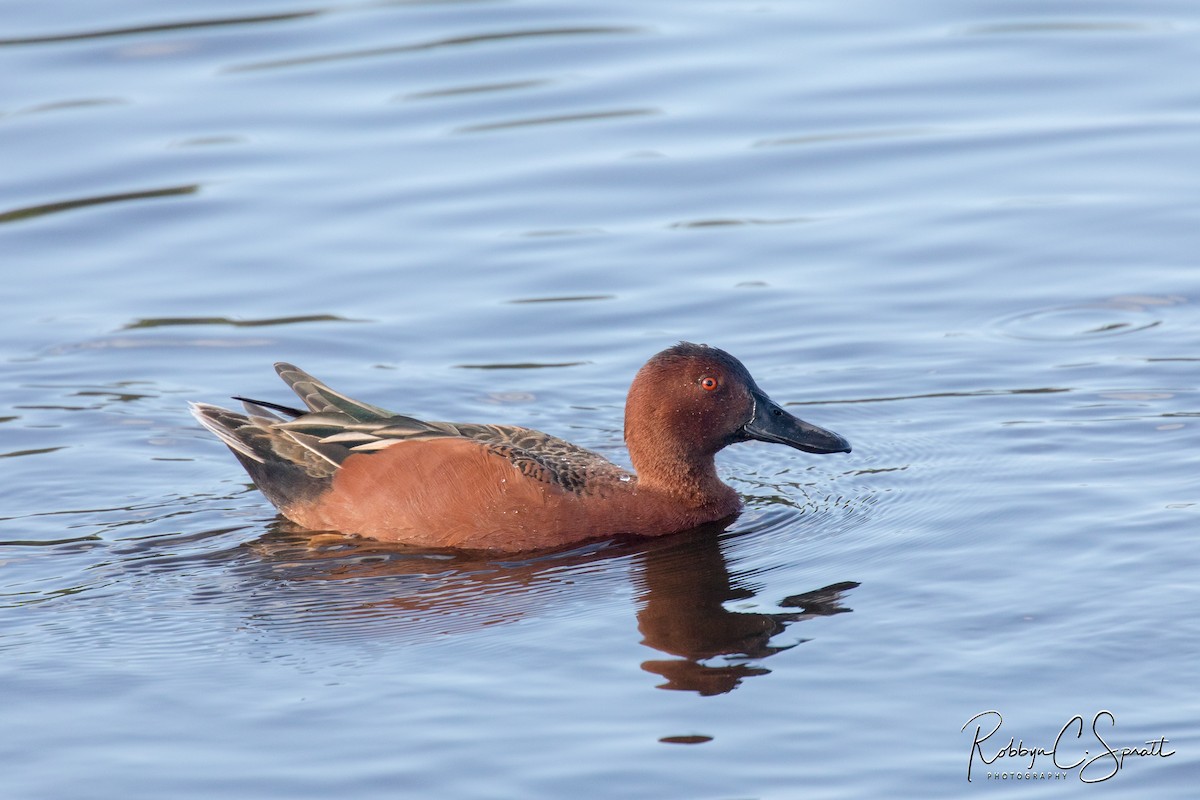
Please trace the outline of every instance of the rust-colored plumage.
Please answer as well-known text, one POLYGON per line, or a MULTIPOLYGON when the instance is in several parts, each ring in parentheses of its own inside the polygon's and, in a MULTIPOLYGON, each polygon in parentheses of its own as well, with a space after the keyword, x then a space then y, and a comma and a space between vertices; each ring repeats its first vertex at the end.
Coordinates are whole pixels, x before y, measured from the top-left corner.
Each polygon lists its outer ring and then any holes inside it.
POLYGON ((617 534, 652 536, 684 530, 733 515, 740 507, 739 495, 718 478, 713 456, 728 444, 749 439, 772 441, 816 453, 850 452, 843 438, 797 419, 766 397, 737 359, 716 348, 682 342, 654 356, 635 376, 626 405, 625 438, 636 474, 616 466, 598 454, 542 432, 515 426, 421 421, 357 401, 335 391, 290 364, 276 364, 277 371, 305 403, 306 410, 243 398, 245 415, 199 402, 191 407, 197 419, 231 448, 258 486, 283 515, 303 526, 425 546, 514 551, 542 549, 617 534))

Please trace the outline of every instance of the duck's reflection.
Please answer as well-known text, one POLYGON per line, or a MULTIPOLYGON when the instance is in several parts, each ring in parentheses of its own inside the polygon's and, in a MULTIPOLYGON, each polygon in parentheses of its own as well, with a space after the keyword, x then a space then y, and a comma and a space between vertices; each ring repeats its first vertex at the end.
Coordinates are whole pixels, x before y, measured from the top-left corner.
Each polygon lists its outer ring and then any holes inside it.
MULTIPOLYGON (((339 636, 352 635, 351 626, 368 624, 363 634, 375 638, 385 629, 438 633, 459 633, 539 615, 548 606, 567 600, 589 603, 588 592, 611 597, 614 581, 626 582, 628 566, 636 592, 638 628, 644 644, 672 658, 646 660, 641 667, 666 679, 659 688, 713 695, 733 691, 745 678, 770 674, 760 661, 800 643, 776 644, 771 641, 794 622, 851 611, 840 604, 844 593, 860 584, 844 581, 781 599, 773 612, 729 610, 730 601, 760 599, 731 575, 722 548, 723 524, 660 539, 625 542, 608 541, 568 551, 521 558, 426 551, 333 535, 316 537, 280 520, 269 534, 253 543, 252 568, 288 583, 291 600, 285 607, 273 603, 273 613, 301 615, 308 625, 336 625, 339 636), (311 597, 301 588, 305 582, 317 582, 311 597), (338 583, 344 591, 332 590, 328 582, 338 583)), ((292 626, 297 619, 277 620, 292 626)))
POLYGON ((770 641, 793 623, 818 616, 827 616, 852 610, 841 605, 842 594, 860 584, 847 581, 784 598, 777 605, 798 610, 767 613, 729 610, 725 605, 730 601, 753 598, 755 593, 739 586, 732 578, 720 546, 719 530, 702 530, 677 538, 666 546, 649 547, 635 556, 634 580, 639 589, 638 626, 645 644, 678 659, 647 660, 642 667, 667 679, 659 688, 694 691, 704 695, 726 693, 737 687, 743 679, 771 672, 757 664, 737 663, 739 659, 761 660, 798 644, 775 645, 770 641), (726 663, 709 664, 705 661, 722 657, 726 663))

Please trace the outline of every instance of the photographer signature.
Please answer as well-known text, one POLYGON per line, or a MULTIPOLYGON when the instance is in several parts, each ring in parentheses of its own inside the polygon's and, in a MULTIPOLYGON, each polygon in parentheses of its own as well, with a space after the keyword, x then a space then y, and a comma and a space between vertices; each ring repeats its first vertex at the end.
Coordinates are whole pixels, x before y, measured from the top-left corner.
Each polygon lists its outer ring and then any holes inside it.
POLYGON ((1005 743, 985 752, 985 743, 1000 731, 1004 719, 998 710, 988 710, 977 714, 970 718, 961 730, 965 732, 972 723, 977 723, 970 751, 967 774, 968 783, 972 780, 972 769, 977 758, 983 765, 991 765, 1003 758, 1029 759, 1024 768, 1016 772, 988 772, 988 779, 1003 778, 1032 778, 1065 777, 1064 771, 1079 768, 1079 779, 1085 783, 1099 783, 1114 777, 1123 767, 1127 756, 1167 758, 1175 754, 1175 750, 1167 751, 1166 747, 1169 741, 1165 736, 1144 742, 1140 747, 1115 747, 1108 744, 1097 727, 1102 720, 1111 728, 1116 728, 1115 716, 1108 710, 1097 711, 1092 720, 1091 731, 1101 750, 1094 756, 1088 748, 1074 760, 1064 752, 1072 735, 1075 740, 1083 739, 1084 732, 1084 718, 1076 714, 1062 727, 1049 748, 1025 746, 1023 739, 1012 737, 1005 743), (1058 773, 1036 772, 1035 767, 1039 756, 1048 756, 1058 773))

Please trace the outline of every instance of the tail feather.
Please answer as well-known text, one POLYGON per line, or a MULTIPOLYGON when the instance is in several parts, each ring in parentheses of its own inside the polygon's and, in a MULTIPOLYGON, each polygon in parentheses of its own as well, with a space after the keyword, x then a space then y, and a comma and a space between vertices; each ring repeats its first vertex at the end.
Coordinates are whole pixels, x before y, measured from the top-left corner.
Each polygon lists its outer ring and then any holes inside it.
MULTIPOLYGON (((304 402, 312 412, 338 412, 346 414, 358 421, 369 421, 393 416, 391 412, 353 399, 332 389, 311 375, 291 364, 279 361, 275 366, 277 373, 304 402)), ((276 406, 270 406, 287 413, 287 409, 276 406)))
POLYGON ((250 444, 247 438, 238 434, 238 430, 254 424, 250 417, 205 403, 190 403, 189 407, 192 414, 200 424, 214 434, 237 454, 260 464, 267 462, 264 454, 256 451, 250 444))
POLYGON ((350 452, 344 446, 321 443, 315 436, 279 429, 284 421, 252 401, 247 415, 203 403, 190 403, 191 412, 200 423, 227 445, 242 464, 259 490, 278 508, 286 513, 288 507, 319 495, 328 489, 339 464, 350 452))
POLYGON ((358 428, 375 429, 383 419, 396 430, 433 431, 439 427, 391 414, 386 410, 357 401, 333 390, 307 373, 287 363, 280 363, 275 365, 279 374, 305 403, 307 411, 280 404, 238 396, 247 413, 241 413, 204 403, 190 403, 191 412, 198 421, 227 445, 242 464, 258 488, 282 511, 311 500, 328 491, 340 466, 352 453, 352 446, 361 449, 360 441, 365 440, 370 444, 381 437, 364 435, 358 428), (358 432, 357 436, 346 437, 346 432, 358 432))
POLYGON ((267 401, 256 400, 240 396, 233 396, 233 399, 241 401, 248 414, 281 422, 284 418, 270 412, 276 411, 295 419, 305 414, 305 411, 267 401))

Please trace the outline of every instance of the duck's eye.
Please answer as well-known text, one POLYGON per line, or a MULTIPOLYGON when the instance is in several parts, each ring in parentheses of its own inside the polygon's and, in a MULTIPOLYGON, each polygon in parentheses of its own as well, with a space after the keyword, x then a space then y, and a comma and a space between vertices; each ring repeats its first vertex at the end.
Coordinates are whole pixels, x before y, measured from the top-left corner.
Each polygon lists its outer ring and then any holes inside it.
POLYGON ((700 380, 700 384, 703 389, 707 391, 713 391, 718 388, 719 382, 715 377, 707 376, 700 380))

